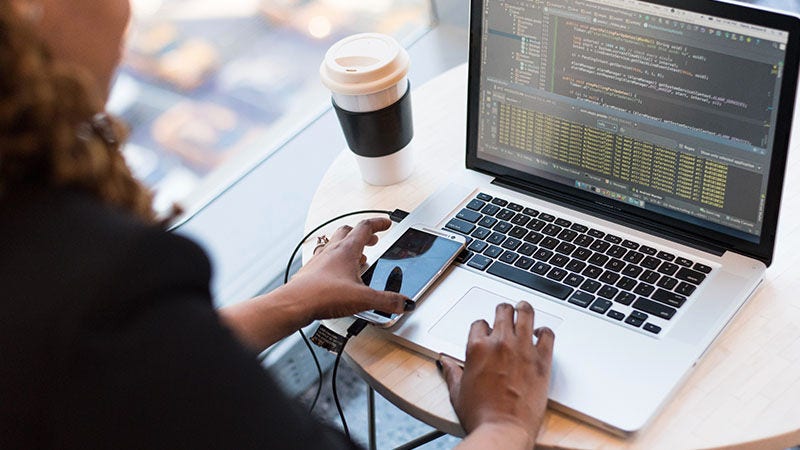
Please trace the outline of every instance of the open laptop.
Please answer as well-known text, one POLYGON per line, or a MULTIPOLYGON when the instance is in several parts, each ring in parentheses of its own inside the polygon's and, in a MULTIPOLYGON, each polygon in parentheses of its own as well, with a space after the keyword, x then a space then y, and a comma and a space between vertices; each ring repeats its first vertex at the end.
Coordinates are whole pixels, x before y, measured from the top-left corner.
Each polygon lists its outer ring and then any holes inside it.
POLYGON ((472 0, 466 166, 463 176, 427 199, 404 223, 434 225, 469 236, 469 245, 457 264, 390 333, 403 345, 432 356, 441 352, 463 360, 469 324, 479 318, 492 322, 497 303, 527 300, 536 308, 536 325, 552 327, 556 335, 550 406, 623 436, 644 427, 762 281, 773 252, 797 80, 800 25, 796 18, 747 6, 706 0, 472 0))

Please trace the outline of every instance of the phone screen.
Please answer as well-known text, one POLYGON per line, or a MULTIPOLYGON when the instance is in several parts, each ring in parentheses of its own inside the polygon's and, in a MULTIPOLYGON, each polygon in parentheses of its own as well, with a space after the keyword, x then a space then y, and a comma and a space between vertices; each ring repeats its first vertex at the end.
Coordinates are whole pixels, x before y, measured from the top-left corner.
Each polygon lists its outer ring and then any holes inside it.
MULTIPOLYGON (((439 236, 414 228, 410 228, 361 276, 364 283, 377 290, 385 290, 398 292, 412 299, 416 299, 420 293, 433 279, 439 272, 460 250, 462 246, 462 242, 447 237, 439 236)), ((393 314, 377 311, 373 311, 383 317, 392 318, 393 314)))

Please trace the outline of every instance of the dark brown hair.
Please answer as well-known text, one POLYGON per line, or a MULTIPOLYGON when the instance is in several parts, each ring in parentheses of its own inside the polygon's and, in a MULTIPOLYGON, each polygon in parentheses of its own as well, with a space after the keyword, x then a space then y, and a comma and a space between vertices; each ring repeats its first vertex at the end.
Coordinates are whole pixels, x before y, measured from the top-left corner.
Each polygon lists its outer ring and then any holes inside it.
MULTIPOLYGON (((0 202, 4 195, 24 186, 40 186, 75 189, 90 193, 102 202, 127 210, 147 221, 155 221, 151 192, 133 177, 120 152, 120 139, 110 143, 87 125, 95 115, 104 110, 103 100, 91 75, 85 69, 54 59, 29 21, 20 16, 9 1, 0 1, 0 202)), ((119 137, 124 129, 119 122, 112 120, 111 125, 119 137)))

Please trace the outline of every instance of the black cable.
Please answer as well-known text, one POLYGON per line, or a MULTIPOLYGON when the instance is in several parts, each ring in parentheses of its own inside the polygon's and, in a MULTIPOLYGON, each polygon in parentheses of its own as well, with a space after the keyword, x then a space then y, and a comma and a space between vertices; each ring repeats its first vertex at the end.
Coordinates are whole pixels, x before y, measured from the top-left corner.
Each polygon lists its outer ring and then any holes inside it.
POLYGON ((332 389, 334 400, 346 437, 351 440, 348 426, 345 417, 344 412, 339 399, 336 384, 338 369, 341 358, 345 348, 351 337, 357 336, 368 324, 366 320, 358 318, 348 327, 344 341, 340 349, 338 350, 334 365, 332 376, 332 389))
MULTIPOLYGON (((288 283, 289 275, 292 264, 298 252, 307 239, 322 228, 336 221, 350 216, 362 214, 385 214, 394 217, 397 212, 382 210, 360 210, 340 215, 323 223, 313 229, 304 236, 297 245, 291 255, 287 264, 284 276, 284 284, 288 283)), ((298 331, 311 355, 316 367, 318 374, 318 387, 314 398, 309 409, 309 413, 313 412, 321 393, 323 379, 322 368, 310 342, 302 329, 298 331)), ((340 415, 344 420, 344 416, 339 405, 338 399, 335 393, 335 386, 334 389, 334 396, 337 406, 340 411, 340 415)), ((334 370, 334 387, 335 385, 335 375, 340 355, 339 354, 335 363, 334 370)), ((349 438, 349 434, 345 424, 345 430, 349 438)))

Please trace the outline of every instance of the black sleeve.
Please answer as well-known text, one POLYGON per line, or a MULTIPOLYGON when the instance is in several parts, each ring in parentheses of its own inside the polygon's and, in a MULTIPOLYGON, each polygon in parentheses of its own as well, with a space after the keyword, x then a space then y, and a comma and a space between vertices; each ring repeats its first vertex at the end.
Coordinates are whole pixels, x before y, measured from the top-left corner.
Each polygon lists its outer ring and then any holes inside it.
POLYGON ((223 327, 211 305, 208 290, 208 278, 192 275, 191 268, 198 258, 188 241, 172 236, 150 237, 145 247, 138 246, 128 257, 125 271, 116 276, 129 276, 133 279, 114 283, 121 291, 110 307, 88 315, 66 358, 53 417, 56 446, 61 448, 278 449, 350 449, 356 447, 340 434, 315 422, 304 409, 286 397, 256 361, 255 356, 238 342, 228 329, 223 327))

